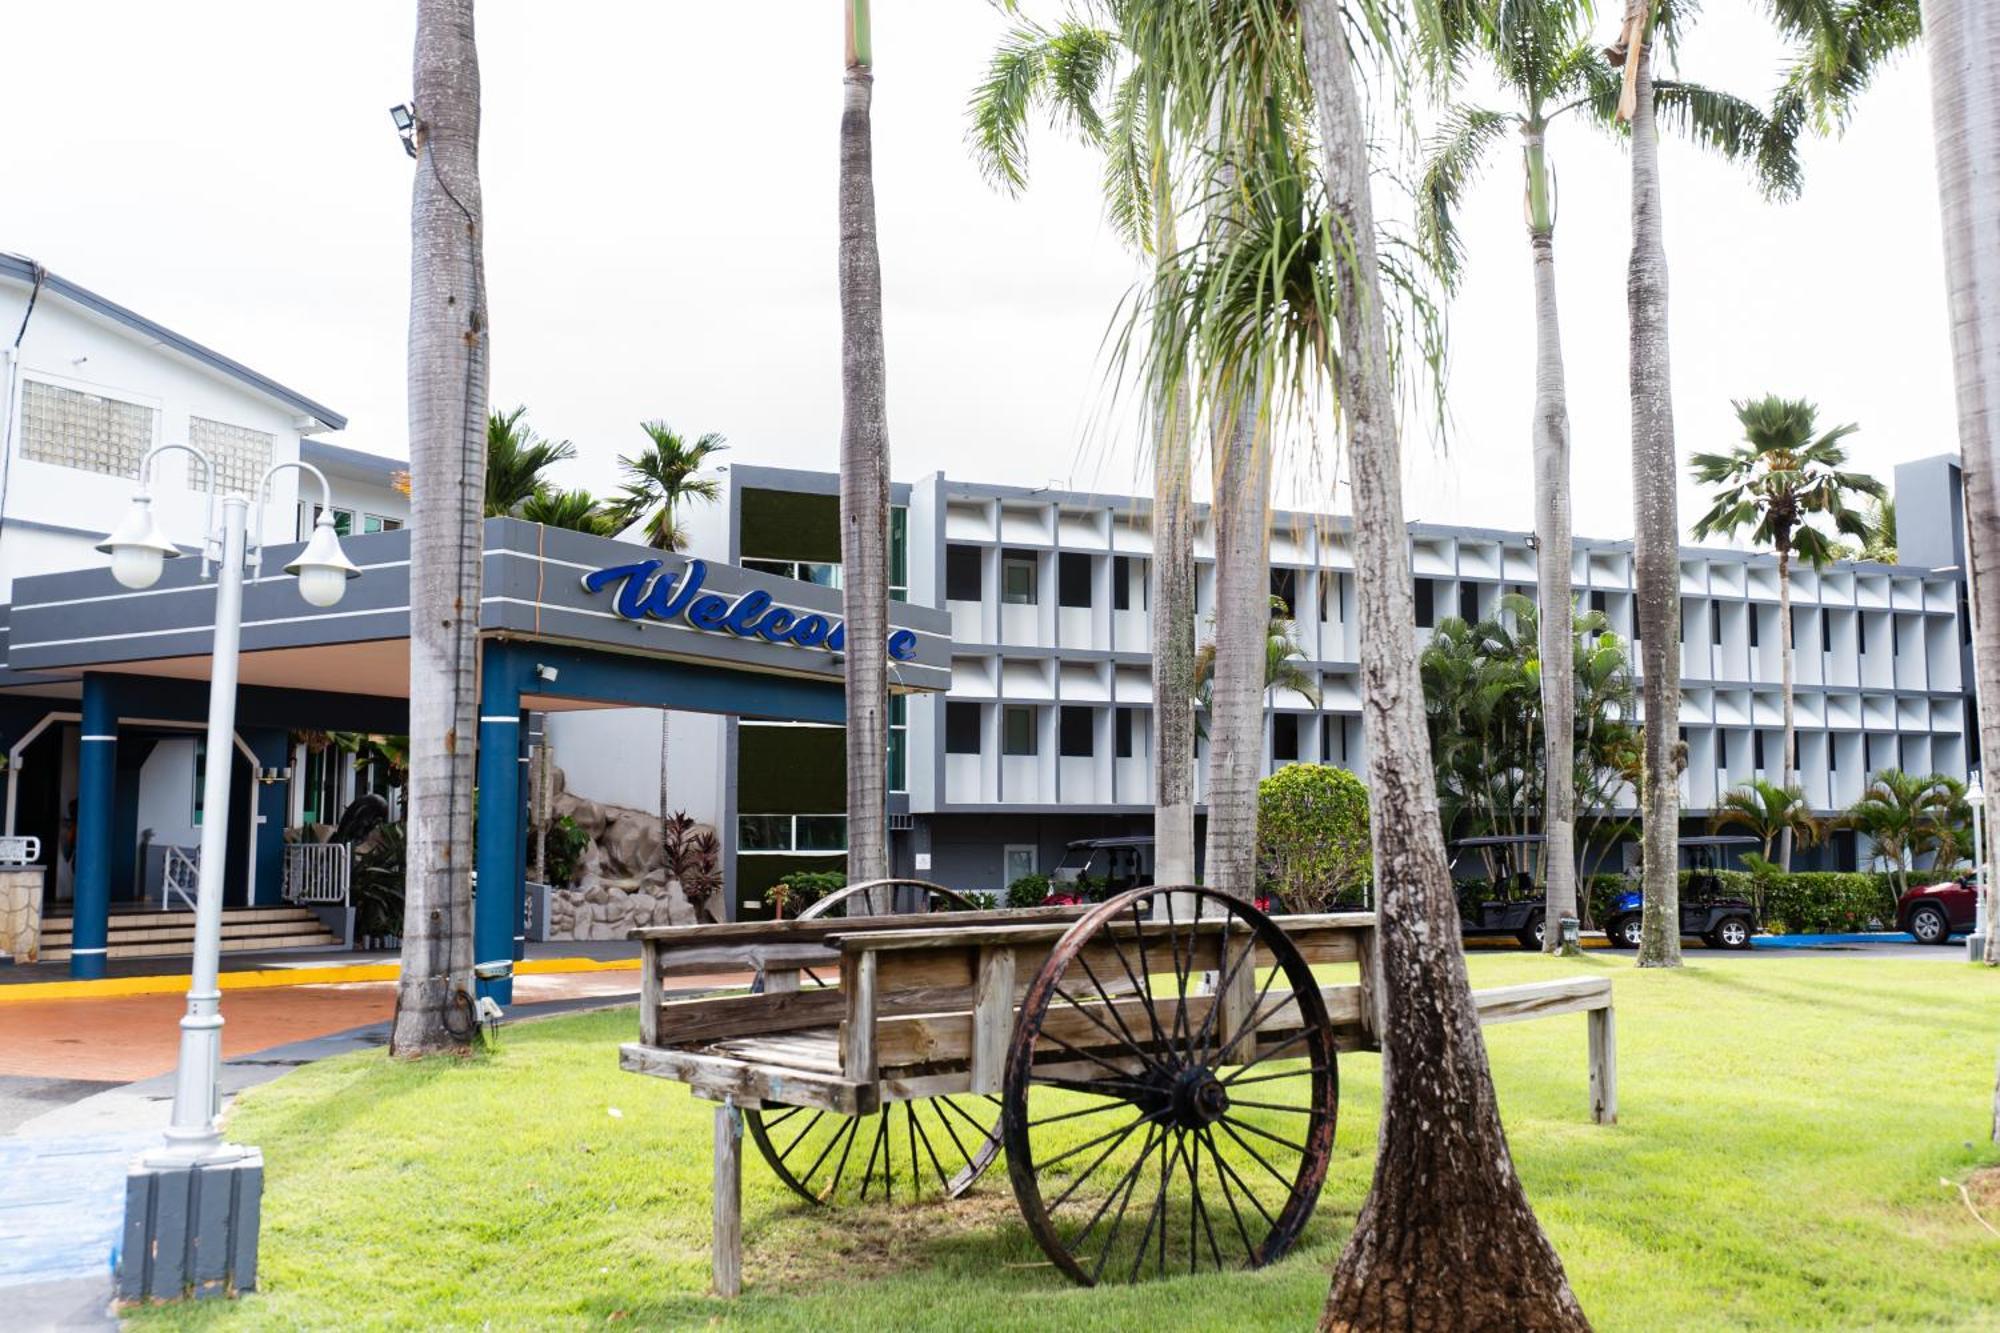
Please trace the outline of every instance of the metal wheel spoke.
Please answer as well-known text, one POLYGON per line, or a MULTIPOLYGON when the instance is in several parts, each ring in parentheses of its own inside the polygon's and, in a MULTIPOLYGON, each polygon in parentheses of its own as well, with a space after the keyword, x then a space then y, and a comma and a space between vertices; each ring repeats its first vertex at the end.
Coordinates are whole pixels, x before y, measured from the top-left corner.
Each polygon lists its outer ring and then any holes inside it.
POLYGON ((1126 1071, 1091 1053, 1072 1045, 1063 1039, 1044 1030, 1038 1033, 1038 1039, 1048 1041, 1068 1053, 1096 1064, 1123 1079, 1129 1077, 1126 1071))
POLYGON ((1073 1111, 1065 1112, 1026 1122, 1029 1128, 1103 1113, 1108 1110, 1133 1108, 1133 1103, 1122 1100, 1110 1100, 1099 1105, 1073 1111))
MULTIPOLYGON (((1074 1146, 1055 1156, 1038 1162, 1037 1166, 1041 1169, 1045 1169, 1079 1154, 1111 1137, 1120 1131, 1114 1130, 1079 1145, 1074 1146)), ((1163 1109, 1145 1113, 1129 1124, 1134 1125, 1151 1122, 1156 1124, 1160 1117, 1168 1113, 1163 1109)))
POLYGON ((1226 1133, 1290 1194, 1292 1183, 1279 1172, 1251 1145, 1236 1132, 1235 1123, 1225 1116, 1219 1123, 1226 1133))
POLYGON ((1253 1037, 1251 1051, 1255 1053, 1255 1035, 1264 1018, 1282 1008, 1289 1001, 1283 997, 1268 1010, 1263 1007, 1273 981, 1282 969, 1274 967, 1252 1007, 1250 1015, 1243 1023, 1236 1034, 1207 1061, 1212 1067, 1225 1064, 1227 1055, 1247 1036, 1253 1037))
MULTIPOLYGON (((1225 1115, 1222 1118, 1224 1122, 1291 1149, 1303 1157, 1310 1154, 1306 1146, 1270 1132, 1250 1122, 1225 1115)), ((1301 1108, 1284 1108, 1288 1109, 1303 1109, 1301 1108)))
POLYGON ((1151 1002, 1150 974, 1147 970, 1143 932, 1144 924, 1139 916, 1136 899, 1132 904, 1132 917, 1135 927, 1135 945, 1139 958, 1139 974, 1135 976, 1125 956, 1115 931, 1107 931, 1106 935, 1114 947, 1121 964, 1138 995, 1145 999, 1148 1022, 1156 1040, 1164 1048, 1168 1045, 1158 1023, 1157 1014, 1151 1002))
POLYGON ((826 1113, 818 1110, 793 1139, 779 1158, 781 1163, 789 1160, 791 1153, 826 1113))
POLYGON ((861 1188, 861 1197, 865 1202, 873 1176, 875 1162, 882 1149, 888 1126, 886 1108, 884 1108, 864 1175, 861 1188))
POLYGON ((1056 995, 1070 1004, 1074 1010, 1081 1013, 1109 1037, 1124 1044, 1150 1068, 1159 1069, 1158 1063, 1139 1046, 1132 1043, 1127 1036, 1114 1029, 1094 1012, 1097 1006, 1086 1006, 1064 991, 1058 984, 1053 990, 1056 995))
MULTIPOLYGON (((1163 896, 1167 919, 1172 968, 1176 981, 1178 1000, 1172 1026, 1173 1031, 1180 1039, 1179 1054, 1184 1064, 1190 1056, 1191 1036, 1186 1019, 1187 988, 1189 969, 1183 969, 1178 936, 1178 927, 1174 914, 1174 894, 1170 892, 1163 896)), ((1191 934, 1188 961, 1191 969, 1194 940, 1191 934)))
POLYGON ((767 1130, 773 1128, 804 1112, 808 1108, 798 1107, 792 1107, 780 1114, 763 1120, 763 1125, 767 1130))
MULTIPOLYGON (((1319 1075, 1327 1072, 1323 1066, 1309 1065, 1303 1069, 1282 1070, 1253 1077, 1244 1077, 1251 1064, 1235 1075, 1220 1081, 1227 1087, 1232 1087, 1298 1077, 1303 1074, 1319 1075)), ((1293 1044, 1311 1035, 1305 1031, 1288 1040, 1287 1045, 1293 1044)), ((1272 1056, 1268 1055, 1259 1057, 1258 1064, 1272 1056)))
POLYGON ((1072 1180, 1069 1186, 1048 1205, 1046 1211, 1051 1215, 1085 1183, 1100 1165, 1112 1155, 1142 1124, 1147 1123, 1143 1117, 1127 1125, 1116 1141, 1112 1143, 1087 1167, 1072 1180))
POLYGON ((832 1179, 827 1189, 826 1197, 832 1197, 844 1175, 845 1169, 854 1144, 858 1136, 859 1118, 851 1119, 847 1131, 847 1142, 842 1151, 832 1179))
POLYGON ((1104 1085, 1132 1088, 1138 1092, 1143 1093, 1149 1090, 1149 1085, 1129 1077, 1117 1079, 1070 1079, 1054 1075, 1031 1073, 1029 1077, 1032 1083, 1068 1091, 1091 1093, 1103 1096, 1120 1095, 1103 1092, 1104 1085))
POLYGON ((1162 1134, 1160 1144, 1161 1171, 1155 1202, 1148 1214, 1147 1221, 1136 1248, 1128 1281, 1136 1280, 1140 1268, 1144 1262, 1156 1221, 1161 1221, 1160 1270, 1164 1272, 1164 1209, 1169 1179, 1171 1174, 1172 1156, 1167 1147, 1169 1135, 1162 1134))
MULTIPOLYGON (((850 1118, 845 1126, 830 1136, 826 1144, 799 1182, 803 1186, 809 1186, 811 1179, 830 1154, 835 1146, 839 1144, 844 1134, 851 1139, 859 1121, 850 1118)), ((838 1174, 836 1173, 834 1184, 838 1184, 838 1174)))
POLYGON ((1197 1214, 1207 1239, 1213 1263, 1219 1272, 1223 1265, 1210 1216, 1201 1192, 1200 1179, 1200 1160, 1201 1138, 1195 1134, 1188 1134, 1183 1147, 1192 1194, 1192 1208, 1190 1218, 1190 1274, 1195 1273, 1198 1263, 1198 1241, 1193 1228, 1197 1214))
POLYGON ((946 1133, 951 1140, 962 1161, 969 1167, 973 1164, 973 1155, 967 1152, 958 1137, 950 1119, 940 1106, 950 1106, 950 1099, 942 1096, 936 1099, 933 1109, 946 1133))
POLYGON ((1200 1047, 1203 1063, 1211 1065, 1211 1043, 1218 1034, 1215 1030, 1217 1016, 1221 1011, 1220 997, 1227 993, 1241 967, 1255 956, 1256 940, 1254 931, 1247 933, 1244 950, 1232 965, 1228 963, 1228 933, 1226 929, 1221 934, 1221 960, 1226 966, 1221 970, 1215 992, 1216 1000, 1204 1017, 1200 1037, 1200 1047))
POLYGON ((1165 1134, 1159 1134, 1155 1126, 1149 1133, 1148 1142, 1124 1182, 1124 1195, 1111 1227, 1107 1233, 1104 1247, 1092 1272, 1091 1279, 1094 1284, 1098 1280, 1113 1248, 1131 1197, 1136 1191, 1139 1172, 1150 1158, 1156 1139, 1163 1140, 1165 1134))
POLYGON ((1275 1103, 1237 1099, 1232 1097, 1230 1101, 1231 1108, 1242 1107, 1311 1115, 1315 1112, 1315 1108, 1307 1105, 1275 1103))
MULTIPOLYGON (((920 1103, 911 1102, 907 1104, 907 1115, 916 1135, 921 1138, 940 1185, 941 1191, 948 1195, 950 1191, 950 1185, 927 1133, 921 1125, 918 1110, 920 1103)), ((920 1173, 920 1164, 916 1163, 913 1149, 913 1195, 915 1181, 920 1173)))
POLYGON ((1095 975, 1086 954, 1078 953, 1077 961, 1101 998, 1130 1045, 1136 1050, 1143 1050, 1143 1046, 1131 1032, 1117 1006, 1102 983, 1095 975))
POLYGON ((970 1126, 980 1134, 982 1141, 992 1138, 998 1127, 982 1125, 978 1119, 962 1108, 949 1098, 939 1098, 940 1102, 966 1121, 970 1126))
MULTIPOLYGON (((1254 1191, 1219 1150, 1208 1130, 1204 1128, 1202 1132, 1209 1147, 1212 1159, 1217 1163, 1220 1175, 1226 1174, 1226 1179, 1234 1181, 1238 1188, 1263 1218, 1267 1225, 1275 1225, 1275 1221, 1263 1205, 1254 1191)), ((1245 1232, 1244 1239, 1247 1256, 1254 1258, 1255 1248, 1245 1232)), ((1239 1217, 1239 1229, 1243 1225, 1239 1217)))

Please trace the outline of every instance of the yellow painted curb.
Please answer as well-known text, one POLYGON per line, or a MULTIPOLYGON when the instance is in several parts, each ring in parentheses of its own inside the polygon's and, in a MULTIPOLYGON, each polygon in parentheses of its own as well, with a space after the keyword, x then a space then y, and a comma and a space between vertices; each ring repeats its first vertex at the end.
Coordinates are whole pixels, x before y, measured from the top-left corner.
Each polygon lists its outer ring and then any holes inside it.
MULTIPOLYGON (((0 1003, 56 999, 114 997, 185 992, 189 983, 186 973, 0 985, 0 1003)), ((220 990, 228 990, 395 981, 401 970, 396 962, 222 972, 218 980, 220 990)), ((523 960, 515 965, 515 975, 580 973, 639 970, 639 959, 597 960, 579 957, 523 960)))

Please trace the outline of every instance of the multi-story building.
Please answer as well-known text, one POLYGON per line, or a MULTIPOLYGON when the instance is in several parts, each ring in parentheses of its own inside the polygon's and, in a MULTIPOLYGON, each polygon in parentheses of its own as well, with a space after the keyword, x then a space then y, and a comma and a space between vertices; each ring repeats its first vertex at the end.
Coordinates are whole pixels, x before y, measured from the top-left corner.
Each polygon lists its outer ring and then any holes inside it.
MULTIPOLYGON (((895 595, 949 611, 953 633, 952 688, 944 698, 914 697, 892 717, 890 788, 896 868, 961 887, 997 890, 1025 871, 1049 868, 1071 838, 1149 832, 1152 798, 1148 500, 954 481, 940 473, 893 490, 895 595)), ((1897 468, 1905 564, 1845 563, 1793 573, 1798 781, 1815 809, 1829 814, 1854 802, 1875 770, 1892 767, 1964 777, 1976 756, 1955 458, 1939 457, 1897 468)), ((1780 778, 1782 729, 1777 570, 1772 556, 1693 546, 1681 551, 1683 803, 1690 829, 1704 820, 1720 793, 1753 777, 1780 778)), ((752 913, 763 888, 797 869, 840 868, 845 844, 842 739, 839 728, 675 716, 675 746, 686 723, 688 763, 671 762, 675 798, 721 828, 733 901, 752 913)), ((1266 709, 1266 770, 1301 761, 1363 767, 1354 577, 1347 519, 1280 512, 1271 525, 1271 588, 1294 612, 1305 670, 1321 683, 1321 702, 1277 691, 1266 709)), ((738 464, 724 470, 721 502, 691 515, 694 552, 821 583, 840 583, 836 477, 738 464)), ((1415 594, 1414 652, 1443 617, 1488 615, 1505 592, 1536 593, 1536 547, 1527 533, 1413 524, 1409 535, 1415 594)), ((1572 572, 1578 599, 1629 640, 1635 627, 1632 542, 1578 538, 1572 572)), ((656 781, 655 767, 596 743, 561 718, 551 728, 573 787, 656 781)), ((1197 529, 1197 617, 1206 624, 1213 601, 1213 543, 1205 512, 1197 529)), ((1799 865, 1852 866, 1858 850, 1850 834, 1798 857, 1799 865)), ((580 726, 630 727, 601 713, 580 726)))

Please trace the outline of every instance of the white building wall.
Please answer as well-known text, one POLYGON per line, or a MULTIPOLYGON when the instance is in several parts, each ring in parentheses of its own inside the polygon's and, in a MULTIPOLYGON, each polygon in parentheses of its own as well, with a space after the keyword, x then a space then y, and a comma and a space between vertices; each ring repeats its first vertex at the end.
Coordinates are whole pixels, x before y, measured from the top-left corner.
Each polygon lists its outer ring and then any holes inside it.
POLYGON ((646 707, 552 712, 545 716, 545 732, 554 747, 555 764, 563 770, 568 791, 593 801, 659 814, 660 718, 670 717, 668 795, 673 810, 683 810, 699 822, 715 826, 723 818, 725 777, 722 764, 724 719, 718 715, 680 712, 668 714, 646 707))

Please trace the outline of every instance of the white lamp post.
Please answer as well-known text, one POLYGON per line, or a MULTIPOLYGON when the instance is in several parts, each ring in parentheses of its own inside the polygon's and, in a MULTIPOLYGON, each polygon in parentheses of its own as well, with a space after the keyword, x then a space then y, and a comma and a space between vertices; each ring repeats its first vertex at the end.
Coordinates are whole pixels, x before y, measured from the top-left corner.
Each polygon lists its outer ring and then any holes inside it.
POLYGON ((1968 940, 1968 956, 1973 961, 1979 961, 1983 950, 1990 910, 1988 883, 1984 854, 1983 821, 1985 798, 1981 772, 1974 770, 1965 794, 1971 810, 1974 847, 1974 876, 1976 912, 1975 926, 1968 940))
MULTIPOLYGON (((221 920, 228 820, 210 817, 202 827, 191 982, 181 1033, 172 1117, 163 1146, 145 1157, 146 1166, 217 1165, 243 1157, 245 1149, 223 1143, 217 1125, 222 1022, 218 984, 221 920)), ((233 492, 221 498, 221 529, 211 524, 202 549, 205 575, 212 547, 219 557, 207 735, 204 808, 212 814, 229 810, 242 606, 250 498, 233 492)), ((141 465, 140 486, 126 520, 96 548, 110 555, 112 574, 122 585, 137 590, 152 586, 161 575, 165 560, 182 554, 161 532, 147 490, 153 460, 163 452, 182 450, 201 462, 206 476, 211 521, 215 510, 214 465, 203 453, 187 445, 169 444, 152 450, 141 465)), ((261 512, 275 475, 290 468, 311 473, 320 483, 323 503, 310 541, 285 572, 296 575, 301 596, 313 606, 333 606, 359 571, 344 555, 332 526, 330 484, 317 467, 290 461, 267 469, 258 488, 260 520, 255 559, 261 569, 261 512)))

